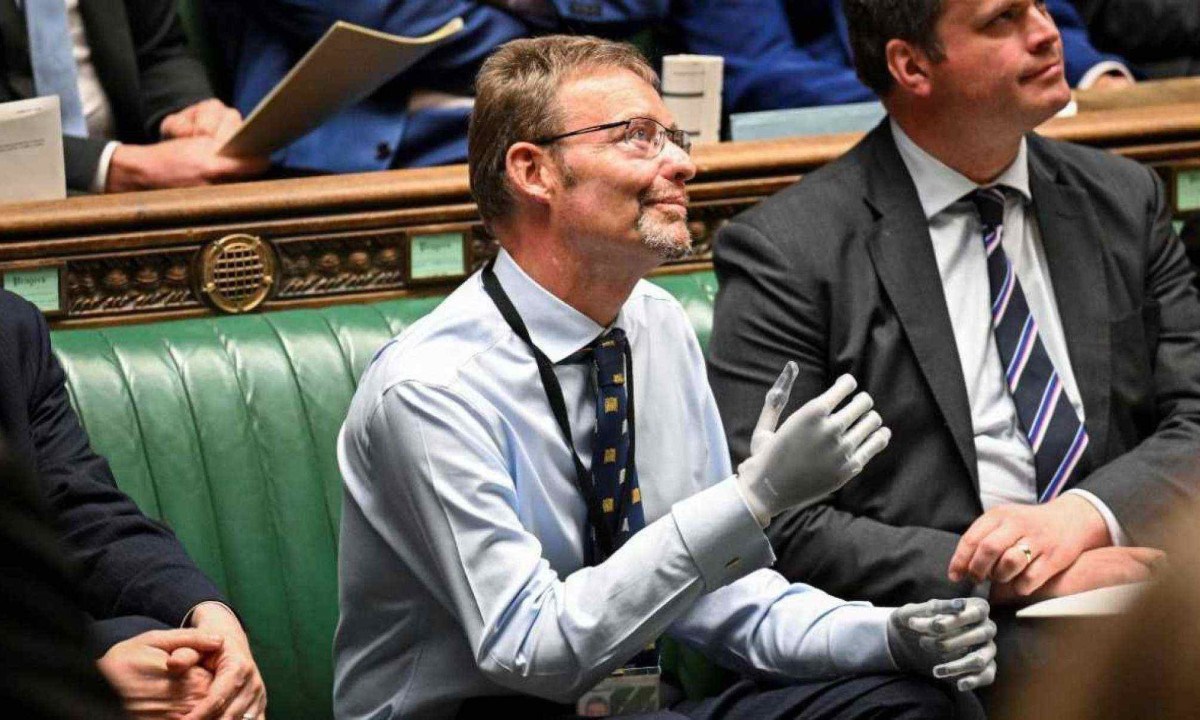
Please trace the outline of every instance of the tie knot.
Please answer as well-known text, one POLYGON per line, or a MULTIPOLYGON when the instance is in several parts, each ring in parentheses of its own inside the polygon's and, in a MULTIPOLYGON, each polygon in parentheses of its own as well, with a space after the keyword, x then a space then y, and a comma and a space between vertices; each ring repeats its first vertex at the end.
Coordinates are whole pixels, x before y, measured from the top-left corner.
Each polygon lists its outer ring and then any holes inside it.
POLYGON ((967 197, 975 206, 983 226, 988 229, 993 229, 1002 225, 1005 202, 1004 190, 997 186, 984 188, 980 188, 971 193, 967 197))
POLYGON ((597 369, 598 382, 602 385, 619 385, 624 384, 624 359, 628 341, 624 331, 620 328, 613 328, 598 339, 594 344, 593 355, 597 369))

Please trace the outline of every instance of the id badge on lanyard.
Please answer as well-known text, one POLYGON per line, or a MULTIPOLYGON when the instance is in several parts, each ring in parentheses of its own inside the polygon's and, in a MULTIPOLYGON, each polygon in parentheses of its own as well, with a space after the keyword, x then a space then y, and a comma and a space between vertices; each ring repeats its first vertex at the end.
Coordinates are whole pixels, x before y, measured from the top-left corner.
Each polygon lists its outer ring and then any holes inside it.
POLYGON ((658 665, 641 667, 624 667, 617 670, 581 696, 576 705, 576 714, 583 717, 603 717, 638 714, 660 710, 660 687, 661 671, 658 665))

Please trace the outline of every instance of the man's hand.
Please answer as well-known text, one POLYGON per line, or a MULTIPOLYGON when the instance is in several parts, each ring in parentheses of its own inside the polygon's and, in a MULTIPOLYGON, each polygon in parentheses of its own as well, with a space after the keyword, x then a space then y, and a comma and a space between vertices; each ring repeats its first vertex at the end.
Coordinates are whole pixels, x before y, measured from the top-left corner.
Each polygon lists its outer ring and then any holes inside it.
POLYGON ((768 394, 759 420, 751 439, 751 455, 738 466, 737 482, 742 495, 762 525, 766 525, 770 518, 788 508, 808 505, 837 490, 861 471, 868 461, 885 448, 890 438, 890 430, 883 428, 880 416, 872 410, 873 400, 865 393, 859 393, 840 410, 833 412, 858 386, 850 375, 842 375, 828 391, 800 407, 776 430, 779 417, 789 397, 798 369, 794 362, 789 362, 768 394))
POLYGON ((197 103, 165 117, 160 124, 160 134, 163 140, 194 137, 211 137, 223 143, 243 125, 241 113, 237 110, 227 106, 218 99, 212 98, 197 103))
POLYGON ((955 583, 968 576, 976 583, 991 580, 1000 583, 1011 583, 1013 591, 1022 596, 1030 595, 1068 567, 1085 551, 1112 544, 1102 516, 1087 499, 1073 494, 1063 494, 1052 501, 1041 505, 1005 505, 994 508, 977 519, 962 537, 949 564, 948 575, 955 583))
POLYGON ((891 653, 899 668, 952 680, 959 691, 972 690, 993 683, 996 671, 996 647, 993 641, 997 630, 995 623, 988 618, 990 608, 987 601, 977 598, 933 600, 924 603, 906 605, 893 611, 888 624, 888 642, 891 653))
POLYGON ((220 652, 224 641, 220 636, 194 629, 179 629, 146 632, 116 644, 98 661, 98 668, 119 695, 127 712, 134 717, 151 718, 181 718, 196 706, 208 693, 213 677, 209 671, 198 664, 202 653, 220 652))
POLYGON ((996 603, 1014 603, 1020 601, 1035 601, 1074 594, 1104 587, 1149 581, 1166 565, 1166 554, 1159 549, 1140 547, 1104 547, 1083 552, 1071 566, 1051 579, 1029 597, 1023 597, 1009 584, 993 584, 992 595, 996 603))
POLYGON ((207 602, 195 607, 191 617, 192 624, 197 630, 224 638, 221 647, 204 658, 203 665, 213 673, 213 681, 208 697, 187 716, 186 720, 197 720, 216 716, 223 720, 262 719, 267 705, 265 686, 252 656, 247 638, 235 615, 221 603, 207 602))
POLYGON ((152 189, 188 187, 245 179, 263 173, 270 163, 266 158, 233 158, 216 155, 224 141, 208 137, 198 136, 168 140, 150 145, 120 144, 112 154, 105 192, 121 192, 152 189))
POLYGON ((1114 90, 1133 86, 1135 82, 1122 73, 1116 72, 1109 72, 1096 77, 1092 84, 1086 89, 1091 90, 1114 90))

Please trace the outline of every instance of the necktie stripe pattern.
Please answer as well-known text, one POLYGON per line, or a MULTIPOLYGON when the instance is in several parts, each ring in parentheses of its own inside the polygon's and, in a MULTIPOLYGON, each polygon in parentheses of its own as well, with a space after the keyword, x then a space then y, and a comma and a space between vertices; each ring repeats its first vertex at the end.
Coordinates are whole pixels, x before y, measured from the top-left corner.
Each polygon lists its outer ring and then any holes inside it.
MULTIPOLYGON (((592 467, 593 483, 603 511, 603 519, 612 531, 615 550, 645 525, 636 468, 629 456, 633 431, 628 422, 628 403, 625 361, 628 353, 628 340, 623 330, 615 327, 599 339, 592 351, 596 393, 596 424, 592 467)), ((597 552, 597 560, 604 560, 603 556, 597 552)))
POLYGON ((993 332, 1005 372, 1006 383, 1016 406, 1018 418, 1034 453, 1039 502, 1053 500, 1070 480, 1088 444, 1087 432, 1063 391, 1062 382, 1041 340, 1036 320, 1030 309, 1012 264, 1002 246, 1005 197, 1001 189, 993 187, 977 190, 968 196, 980 215, 990 289, 993 332))

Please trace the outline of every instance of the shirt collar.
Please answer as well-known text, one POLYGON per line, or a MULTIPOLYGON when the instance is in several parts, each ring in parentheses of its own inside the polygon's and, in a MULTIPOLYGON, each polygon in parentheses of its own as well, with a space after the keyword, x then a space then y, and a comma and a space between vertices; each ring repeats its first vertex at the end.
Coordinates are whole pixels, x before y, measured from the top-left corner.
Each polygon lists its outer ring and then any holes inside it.
MULTIPOLYGON (((503 248, 498 253, 494 269, 497 278, 524 322, 534 344, 553 363, 558 363, 594 340, 609 328, 602 326, 555 296, 531 278, 503 248)), ((629 334, 629 329, 624 321, 626 312, 624 306, 612 326, 621 326, 629 334)))
MULTIPOLYGON (((915 184, 921 204, 927 220, 932 219, 968 194, 981 186, 949 167, 917 145, 892 118, 890 124, 898 151, 915 184)), ((1029 185, 1029 168, 1026 139, 1022 137, 1017 156, 991 185, 1003 186, 1017 191, 1027 202, 1031 200, 1029 185)))

